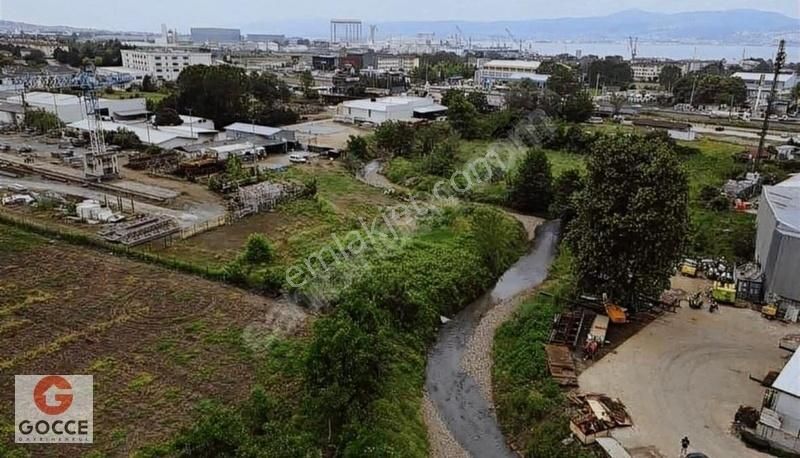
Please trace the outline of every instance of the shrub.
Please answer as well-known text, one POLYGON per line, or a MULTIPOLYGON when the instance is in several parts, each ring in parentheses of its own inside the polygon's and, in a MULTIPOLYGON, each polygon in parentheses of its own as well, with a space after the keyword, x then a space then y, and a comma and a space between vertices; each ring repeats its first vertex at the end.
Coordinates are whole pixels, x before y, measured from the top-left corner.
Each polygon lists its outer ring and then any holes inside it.
POLYGON ((274 249, 267 238, 263 235, 254 233, 249 236, 246 243, 243 255, 243 260, 250 264, 264 264, 272 262, 275 255, 274 249))

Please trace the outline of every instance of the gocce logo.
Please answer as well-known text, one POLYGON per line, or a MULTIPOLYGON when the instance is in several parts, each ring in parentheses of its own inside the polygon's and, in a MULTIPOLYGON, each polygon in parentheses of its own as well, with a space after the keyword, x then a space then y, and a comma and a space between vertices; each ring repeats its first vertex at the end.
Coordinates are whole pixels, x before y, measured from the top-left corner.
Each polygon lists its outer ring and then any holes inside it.
POLYGON ((33 392, 35 405, 43 413, 49 415, 60 415, 69 409, 73 402, 72 385, 64 378, 57 375, 52 375, 42 378, 36 385, 33 392))

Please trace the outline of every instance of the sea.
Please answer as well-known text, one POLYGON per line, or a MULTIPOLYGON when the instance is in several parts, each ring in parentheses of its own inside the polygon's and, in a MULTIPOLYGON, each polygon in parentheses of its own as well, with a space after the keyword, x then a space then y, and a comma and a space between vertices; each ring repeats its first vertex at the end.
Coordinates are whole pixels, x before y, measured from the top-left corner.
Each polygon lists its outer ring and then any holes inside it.
MULTIPOLYGON (((773 59, 777 51, 777 44, 772 46, 762 45, 709 44, 661 43, 638 42, 637 57, 666 58, 676 60, 687 59, 710 60, 719 60, 724 59, 729 62, 739 62, 743 57, 773 59)), ((544 42, 524 41, 522 49, 534 51, 544 55, 553 55, 563 53, 575 55, 578 50, 583 55, 593 54, 600 56, 616 55, 625 56, 630 56, 630 50, 627 42, 544 42)), ((787 62, 800 62, 800 45, 786 45, 787 62)), ((510 42, 504 45, 512 46, 510 42)))

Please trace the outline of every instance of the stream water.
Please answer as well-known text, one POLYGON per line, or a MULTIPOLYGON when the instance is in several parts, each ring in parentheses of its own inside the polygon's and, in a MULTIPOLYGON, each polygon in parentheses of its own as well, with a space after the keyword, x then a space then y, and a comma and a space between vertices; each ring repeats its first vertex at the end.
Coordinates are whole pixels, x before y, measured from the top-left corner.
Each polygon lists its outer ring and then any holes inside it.
POLYGON ((532 248, 504 273, 491 290, 466 307, 440 329, 436 342, 428 354, 425 385, 431 399, 445 425, 464 450, 476 458, 491 457, 514 457, 504 438, 494 414, 478 383, 462 367, 461 362, 471 337, 484 314, 494 306, 536 286, 544 281, 555 256, 559 227, 557 221, 543 223, 537 230, 535 241, 532 248))

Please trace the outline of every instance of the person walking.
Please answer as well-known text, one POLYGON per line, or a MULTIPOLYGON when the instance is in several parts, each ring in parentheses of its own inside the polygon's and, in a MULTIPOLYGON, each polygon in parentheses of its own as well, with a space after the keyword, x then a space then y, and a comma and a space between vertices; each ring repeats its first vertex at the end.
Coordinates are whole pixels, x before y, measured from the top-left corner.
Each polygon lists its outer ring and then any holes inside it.
POLYGON ((687 456, 688 452, 688 449, 690 445, 690 440, 685 435, 681 440, 681 452, 680 456, 683 457, 687 456))

